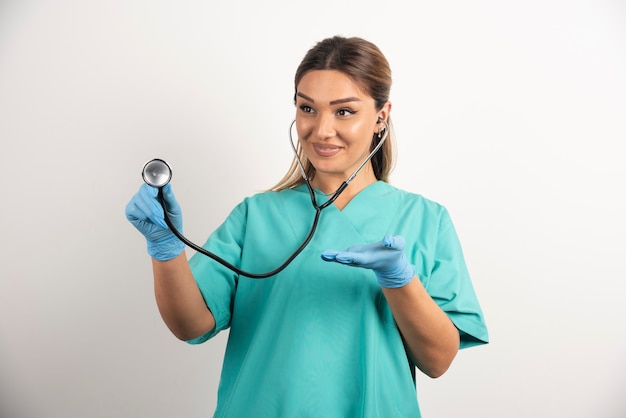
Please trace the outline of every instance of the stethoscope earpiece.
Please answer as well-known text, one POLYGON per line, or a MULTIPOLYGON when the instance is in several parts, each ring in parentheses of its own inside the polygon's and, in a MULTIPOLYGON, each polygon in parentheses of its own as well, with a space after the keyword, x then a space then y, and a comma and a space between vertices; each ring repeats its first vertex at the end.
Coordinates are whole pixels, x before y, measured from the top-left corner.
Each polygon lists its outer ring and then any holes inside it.
POLYGON ((172 175, 172 171, 169 165, 163 160, 158 158, 148 161, 144 166, 142 172, 142 177, 145 183, 151 186, 160 188, 166 185, 170 182, 172 175))

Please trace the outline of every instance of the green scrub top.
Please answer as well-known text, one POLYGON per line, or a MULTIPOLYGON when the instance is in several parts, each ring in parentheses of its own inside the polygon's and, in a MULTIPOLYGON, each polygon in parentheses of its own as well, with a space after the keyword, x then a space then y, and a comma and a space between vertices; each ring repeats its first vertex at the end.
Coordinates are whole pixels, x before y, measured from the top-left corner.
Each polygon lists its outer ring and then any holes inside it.
MULTIPOLYGON (((380 241, 386 235, 402 235, 406 241, 405 251, 427 291, 461 332, 461 348, 487 343, 487 329, 467 270, 459 241, 448 213, 444 207, 419 195, 400 190, 384 182, 376 182, 360 192, 341 211, 333 204, 322 211, 317 232, 307 247, 285 270, 273 277, 259 280, 238 276, 207 257, 196 253, 190 260, 192 271, 204 298, 216 321, 215 329, 189 343, 196 344, 204 342, 222 330, 230 328, 218 393, 218 404, 214 417, 341 417, 420 417, 413 374, 414 366, 409 364, 401 336, 373 271, 323 261, 319 255, 324 251, 380 241)), ((315 212, 306 185, 289 190, 261 193, 245 199, 209 238, 204 247, 246 271, 262 273, 275 269, 301 244, 310 229, 315 212)), ((328 198, 316 190, 318 203, 328 198)))

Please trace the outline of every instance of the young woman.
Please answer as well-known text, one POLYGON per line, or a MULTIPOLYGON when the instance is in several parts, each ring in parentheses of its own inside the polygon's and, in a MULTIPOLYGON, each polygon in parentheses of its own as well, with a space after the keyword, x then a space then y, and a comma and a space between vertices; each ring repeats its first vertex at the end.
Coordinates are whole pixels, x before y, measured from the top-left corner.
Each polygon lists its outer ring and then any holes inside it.
MULTIPOLYGON (((416 194, 395 188, 387 182, 394 161, 390 95, 391 73, 387 60, 376 46, 361 38, 334 37, 323 40, 310 49, 296 71, 295 84, 297 158, 283 180, 270 191, 245 198, 203 246, 245 271, 269 272, 287 259, 306 237, 316 212, 302 170, 306 175, 317 202, 321 205, 341 187, 346 187, 320 215, 317 231, 306 248, 281 272, 263 281, 239 275, 199 253, 187 261, 183 245, 164 224, 156 189, 144 184, 126 207, 127 217, 146 237, 153 264, 157 305, 166 324, 179 339, 200 344, 223 330, 230 329, 219 390, 215 417, 420 417, 414 382, 415 366, 428 376, 438 377, 447 370, 459 349, 488 342, 487 330, 450 216, 443 206, 416 194), (383 141, 381 148, 368 160, 369 154, 383 141)), ((182 228, 182 215, 169 184, 163 188, 164 201, 173 224, 182 228)))

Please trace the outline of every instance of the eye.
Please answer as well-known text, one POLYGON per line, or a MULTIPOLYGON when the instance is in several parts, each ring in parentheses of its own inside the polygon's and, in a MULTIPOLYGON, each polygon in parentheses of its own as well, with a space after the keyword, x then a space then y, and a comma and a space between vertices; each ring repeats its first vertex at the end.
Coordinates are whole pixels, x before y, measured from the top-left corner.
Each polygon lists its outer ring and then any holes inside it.
POLYGON ((306 105, 300 105, 299 107, 301 111, 305 113, 309 113, 313 112, 313 110, 310 106, 306 105))
POLYGON ((342 108, 337 111, 337 114, 340 116, 347 116, 355 114, 356 112, 350 109, 346 108, 342 108))

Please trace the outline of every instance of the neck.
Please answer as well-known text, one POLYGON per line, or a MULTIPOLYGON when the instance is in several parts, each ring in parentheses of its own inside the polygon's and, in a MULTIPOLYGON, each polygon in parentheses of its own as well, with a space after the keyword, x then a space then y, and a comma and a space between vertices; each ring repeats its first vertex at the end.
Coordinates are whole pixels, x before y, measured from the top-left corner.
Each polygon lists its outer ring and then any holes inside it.
MULTIPOLYGON (((334 203, 341 211, 359 192, 377 181, 371 169, 364 168, 348 185, 339 196, 334 203)), ((316 173, 311 185, 329 196, 335 193, 335 192, 346 179, 326 174, 318 175, 321 173, 316 173)))

